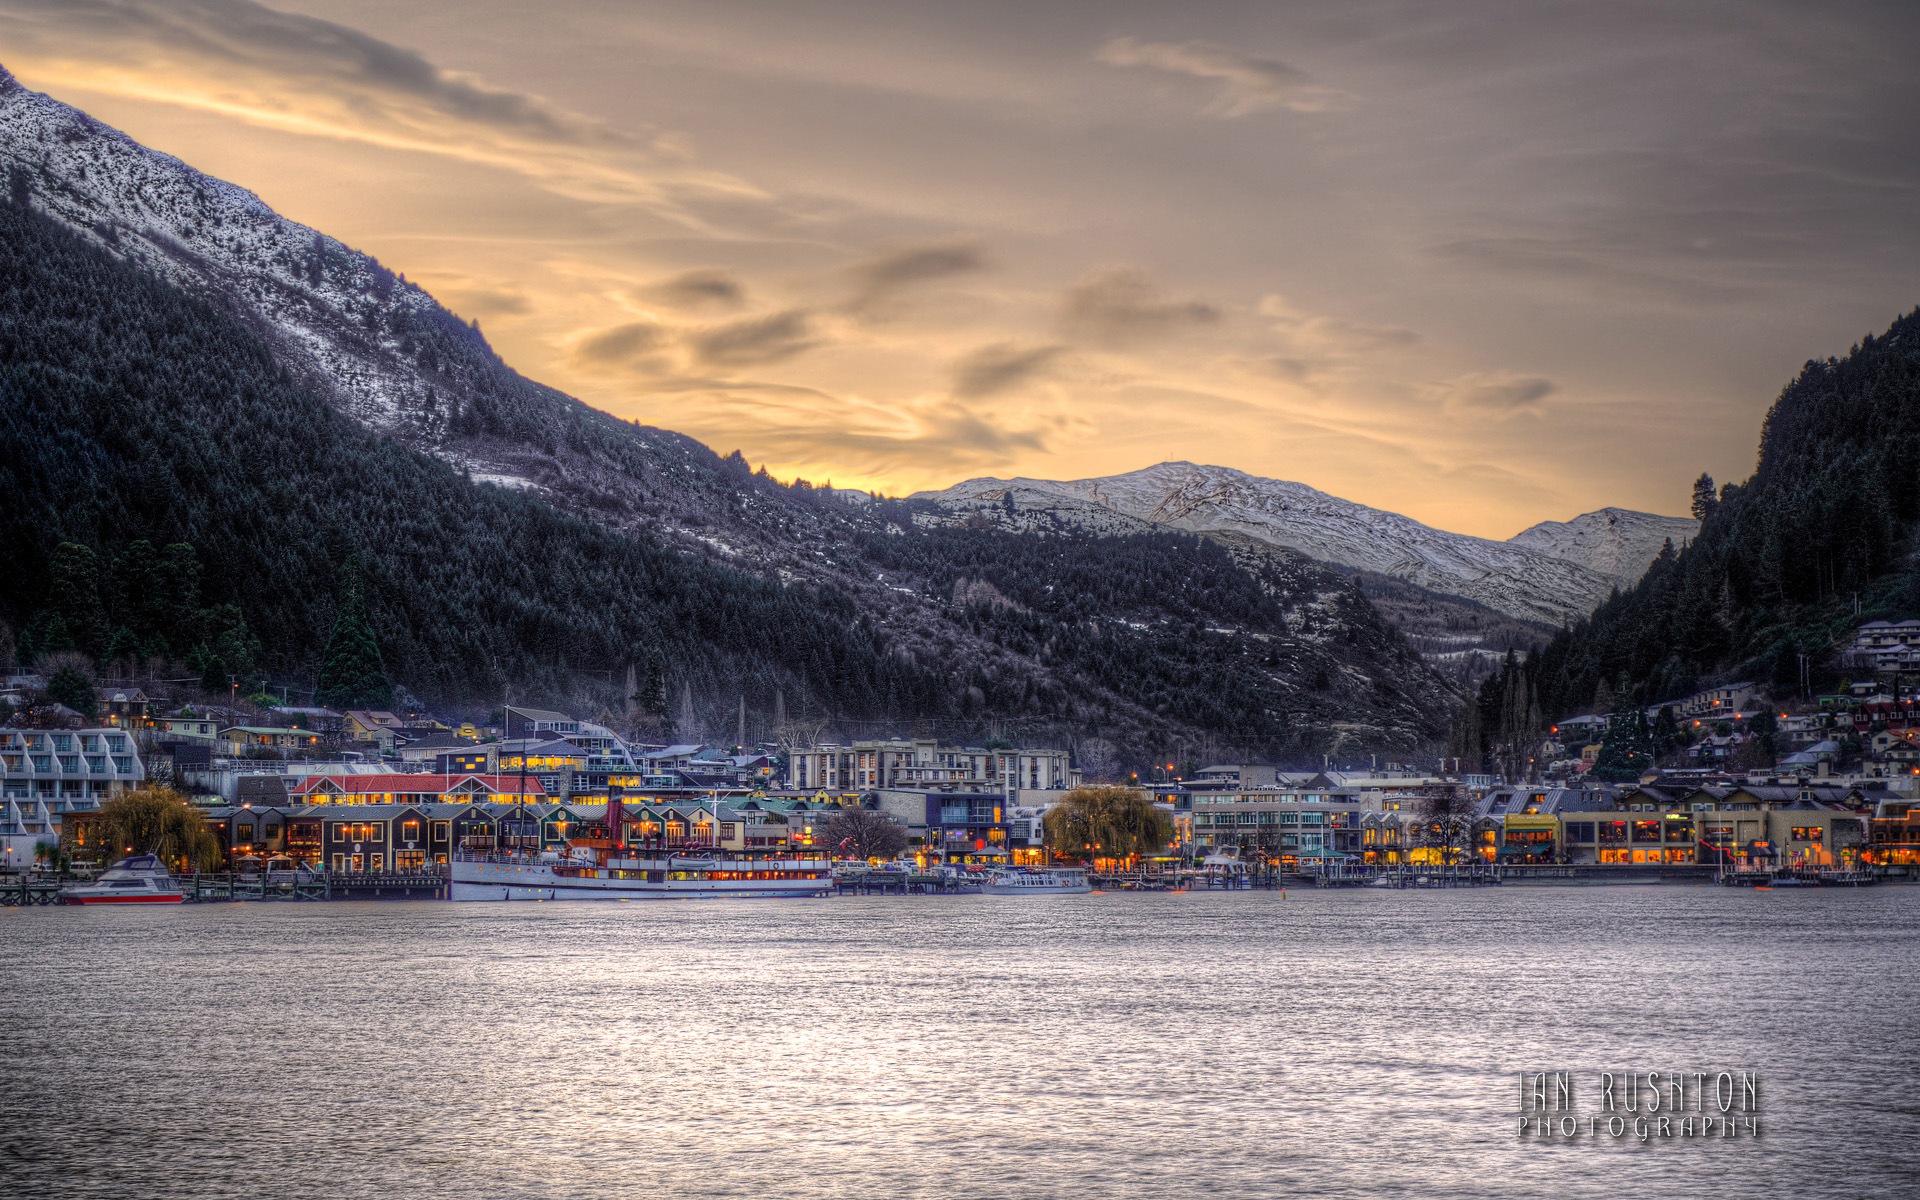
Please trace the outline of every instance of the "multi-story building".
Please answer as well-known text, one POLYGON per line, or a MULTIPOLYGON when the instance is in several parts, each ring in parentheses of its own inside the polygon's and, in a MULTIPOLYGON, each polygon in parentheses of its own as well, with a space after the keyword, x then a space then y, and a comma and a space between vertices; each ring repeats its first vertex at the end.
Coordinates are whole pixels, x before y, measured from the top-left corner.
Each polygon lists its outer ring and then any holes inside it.
POLYGON ((1069 751, 1048 749, 1000 749, 942 746, 932 739, 858 741, 846 746, 829 744, 795 751, 789 755, 786 785, 795 790, 846 793, 904 790, 1001 793, 1009 803, 1045 803, 1048 793, 1064 792, 1079 784, 1080 772, 1072 766, 1069 751))
POLYGON ((0 731, 0 798, 41 800, 94 805, 119 788, 135 785, 146 777, 132 734, 122 729, 108 727, 54 730, 13 729, 0 731))
POLYGON ((1302 787, 1194 793, 1192 799, 1192 841, 1196 852, 1235 850, 1244 857, 1277 863, 1281 870, 1311 872, 1344 860, 1360 860, 1366 848, 1362 828, 1364 804, 1354 789, 1302 787))
POLYGON ((29 865, 39 841, 58 841, 63 817, 94 810, 116 790, 139 785, 145 778, 145 770, 132 734, 123 728, 101 727, 64 730, 0 729, 0 802, 6 803, 6 850, 29 865))

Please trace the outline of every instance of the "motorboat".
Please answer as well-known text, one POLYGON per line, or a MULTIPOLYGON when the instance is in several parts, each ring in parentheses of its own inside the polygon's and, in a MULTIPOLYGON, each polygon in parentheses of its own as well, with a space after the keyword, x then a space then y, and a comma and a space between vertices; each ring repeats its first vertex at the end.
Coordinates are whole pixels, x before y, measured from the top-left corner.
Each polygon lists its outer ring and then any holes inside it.
POLYGON ((184 891, 170 876, 163 863, 155 855, 138 855, 119 860, 90 882, 71 885, 58 892, 58 899, 64 904, 87 905, 152 903, 175 904, 184 902, 184 891))
POLYGON ((995 870, 988 873, 982 888, 983 894, 1000 895, 1087 894, 1093 890, 1085 870, 1074 868, 1020 868, 995 870))

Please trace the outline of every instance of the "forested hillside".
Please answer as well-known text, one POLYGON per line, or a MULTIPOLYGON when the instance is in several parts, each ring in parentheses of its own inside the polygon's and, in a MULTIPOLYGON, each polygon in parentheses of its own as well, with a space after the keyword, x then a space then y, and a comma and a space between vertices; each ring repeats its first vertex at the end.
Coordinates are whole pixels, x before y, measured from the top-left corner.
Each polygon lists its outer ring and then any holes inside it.
MULTIPOLYGON (((1304 755, 1332 747, 1410 749, 1429 741, 1449 697, 1351 587, 1308 565, 1255 578, 1214 545, 1178 537, 1107 539, 919 529, 908 504, 849 505, 827 492, 783 487, 688 443, 715 464, 684 511, 736 546, 702 558, 654 537, 646 513, 597 521, 556 506, 554 490, 518 491, 472 482, 460 468, 359 423, 282 363, 256 325, 215 298, 191 295, 45 217, 22 188, 0 210, 0 533, 12 557, 0 584, 0 615, 27 653, 73 648, 98 661, 181 665, 213 683, 231 674, 311 688, 357 559, 361 583, 353 592, 393 680, 432 704, 487 707, 504 694, 576 707, 626 701, 619 684, 629 663, 642 671, 644 703, 722 726, 739 701, 851 723, 1012 722, 1032 736, 1111 736, 1139 756, 1171 743, 1304 755), (739 547, 778 544, 785 529, 804 575, 739 547)), ((574 413, 578 403, 557 396, 525 413, 517 389, 496 390, 491 401, 461 398, 458 421, 492 421, 499 436, 568 441, 578 458, 617 463, 637 441, 678 437, 574 413)))
POLYGON ((1914 528, 1920 519, 1920 316, 1920 310, 1897 319, 1883 336, 1866 338, 1843 358, 1807 363, 1771 408, 1762 429, 1757 470, 1749 480, 1706 497, 1699 538, 1676 553, 1663 553, 1636 587, 1604 603, 1591 618, 1556 637, 1543 651, 1533 672, 1547 716, 1589 709, 1599 691, 1647 702, 1679 696, 1704 678, 1730 672, 1792 686, 1799 681, 1803 654, 1819 682, 1842 635, 1863 619, 1920 616, 1920 565, 1915 558, 1914 528))
POLYGON ((372 433, 341 415, 280 368, 259 338, 223 311, 110 258, 32 211, 15 203, 0 205, 0 535, 10 561, 0 585, 0 611, 30 649, 75 648, 97 658, 137 651, 182 660, 226 647, 227 668, 257 667, 283 677, 310 673, 328 633, 345 564, 355 554, 363 560, 371 621, 393 676, 429 700, 469 703, 515 686, 523 694, 560 697, 578 690, 578 671, 654 661, 701 693, 782 687, 849 715, 944 711, 949 697, 935 676, 896 657, 842 596, 764 581, 672 552, 645 537, 596 526, 518 492, 472 484, 455 468, 372 433))
MULTIPOLYGON (((1212 731, 1223 745, 1258 745, 1289 756, 1327 747, 1355 750, 1362 744, 1411 746, 1452 699, 1394 629, 1382 621, 1352 583, 1308 562, 1267 555, 1245 566, 1217 541, 1192 535, 1157 533, 1099 537, 1070 532, 1022 536, 990 528, 935 527, 912 537, 868 535, 860 543, 868 561, 931 592, 945 593, 971 631, 1022 657, 1123 692, 1158 715, 1212 731), (1366 712, 1375 742, 1326 736, 1355 712, 1366 712)), ((988 676, 977 680, 990 707, 1017 712, 1033 700, 1032 678, 988 676)))

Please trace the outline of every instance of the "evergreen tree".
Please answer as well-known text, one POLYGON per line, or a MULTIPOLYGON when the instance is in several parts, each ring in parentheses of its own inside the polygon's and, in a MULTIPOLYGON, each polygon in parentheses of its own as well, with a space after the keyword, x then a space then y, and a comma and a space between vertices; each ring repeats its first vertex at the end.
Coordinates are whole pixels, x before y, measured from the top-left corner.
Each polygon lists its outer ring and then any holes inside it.
POLYGON ((1605 782, 1635 782, 1654 762, 1652 742, 1643 712, 1637 708, 1613 715, 1609 722, 1608 730, 1589 777, 1605 782))
POLYGON ((98 558, 89 546, 73 542, 62 542, 56 548, 53 559, 51 600, 55 617, 63 622, 64 628, 74 647, 90 655, 97 655, 105 651, 109 638, 109 627, 100 592, 100 575, 98 558))
POLYGON ((319 674, 316 703, 339 709, 384 707, 392 702, 393 688, 387 676, 377 642, 367 621, 361 562, 356 555, 349 559, 342 572, 339 605, 319 674))
POLYGON ((1704 522, 1717 506, 1719 502, 1714 481, 1710 475, 1704 472, 1694 483, 1691 511, 1695 519, 1704 522))
POLYGON ((64 705, 90 720, 97 716, 97 699, 92 680, 84 673, 71 665, 60 669, 49 679, 46 691, 47 698, 64 705))

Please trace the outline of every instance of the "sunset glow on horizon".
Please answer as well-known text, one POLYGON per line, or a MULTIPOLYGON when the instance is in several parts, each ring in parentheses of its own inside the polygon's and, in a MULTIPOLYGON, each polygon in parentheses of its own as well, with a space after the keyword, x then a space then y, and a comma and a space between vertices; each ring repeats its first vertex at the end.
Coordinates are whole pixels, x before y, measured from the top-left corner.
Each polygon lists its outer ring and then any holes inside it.
POLYGON ((1497 538, 1607 505, 1684 514, 1694 476, 1745 477, 1762 412, 1803 361, 1838 353, 1914 305, 1913 155, 1884 153, 1920 89, 1898 41, 1852 38, 1828 13, 1714 21, 1651 7, 1551 13, 1484 0, 1438 15, 1404 4, 1026 6, 658 4, 641 11, 608 0, 387 4, 364 0, 0 0, 0 61, 20 79, 377 258, 480 327, 515 369, 619 416, 682 432, 787 478, 902 494, 984 475, 1079 479, 1184 459, 1292 481, 1458 531, 1497 538))

